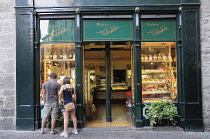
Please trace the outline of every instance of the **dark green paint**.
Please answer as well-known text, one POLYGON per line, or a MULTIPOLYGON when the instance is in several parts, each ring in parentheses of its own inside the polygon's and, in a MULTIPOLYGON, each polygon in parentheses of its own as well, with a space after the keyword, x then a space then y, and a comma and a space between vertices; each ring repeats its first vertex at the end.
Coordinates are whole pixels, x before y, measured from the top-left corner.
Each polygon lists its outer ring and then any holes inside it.
POLYGON ((129 40, 133 39, 133 25, 132 20, 84 20, 83 25, 83 39, 84 41, 99 40, 129 40))
POLYGON ((181 112, 183 117, 184 123, 184 129, 187 131, 203 131, 202 110, 202 101, 201 80, 201 66, 200 45, 200 37, 196 37, 200 35, 199 25, 200 27, 199 20, 199 10, 197 9, 183 9, 183 13, 182 15, 184 20, 183 21, 183 34, 182 38, 183 42, 183 56, 182 54, 183 60, 183 87, 182 85, 183 91, 183 99, 184 99, 182 111, 181 112))
MULTIPOLYGON (((75 52, 75 67, 76 81, 75 86, 76 84, 77 101, 77 109, 76 114, 78 126, 79 128, 83 128, 85 124, 84 123, 85 117, 85 113, 83 97, 83 64, 83 56, 81 36, 81 31, 79 26, 77 29, 76 24, 77 19, 78 17, 80 21, 80 15, 79 13, 75 13, 79 15, 75 17, 75 30, 75 45, 76 43, 75 52)), ((80 22, 81 24, 81 21, 80 22)))
POLYGON ((112 122, 111 109, 111 73, 110 75, 111 71, 110 56, 110 42, 105 42, 105 65, 106 69, 105 67, 106 71, 106 122, 112 122))
POLYGON ((174 19, 143 19, 145 20, 141 20, 141 32, 142 40, 145 41, 176 41, 176 23, 174 19))
POLYGON ((34 58, 33 51, 34 53, 33 44, 33 21, 33 15, 30 11, 33 9, 26 9, 24 10, 17 10, 16 13, 16 38, 17 42, 16 47, 16 96, 16 129, 19 130, 34 130, 34 92, 34 58))

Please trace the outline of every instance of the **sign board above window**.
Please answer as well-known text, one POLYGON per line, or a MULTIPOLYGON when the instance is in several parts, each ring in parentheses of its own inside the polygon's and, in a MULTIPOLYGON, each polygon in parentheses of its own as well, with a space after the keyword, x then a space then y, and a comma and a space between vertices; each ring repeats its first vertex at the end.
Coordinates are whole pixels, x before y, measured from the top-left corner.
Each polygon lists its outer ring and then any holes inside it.
POLYGON ((133 38, 133 21, 131 20, 125 20, 121 19, 123 20, 84 20, 83 25, 83 40, 85 41, 106 40, 132 40, 133 38))
POLYGON ((62 43, 73 42, 74 40, 74 20, 41 20, 40 23, 41 37, 39 38, 41 38, 40 42, 43 43, 55 43, 57 42, 62 43))
POLYGON ((175 41, 176 39, 176 20, 172 19, 143 19, 145 20, 141 20, 141 36, 143 41, 175 41))

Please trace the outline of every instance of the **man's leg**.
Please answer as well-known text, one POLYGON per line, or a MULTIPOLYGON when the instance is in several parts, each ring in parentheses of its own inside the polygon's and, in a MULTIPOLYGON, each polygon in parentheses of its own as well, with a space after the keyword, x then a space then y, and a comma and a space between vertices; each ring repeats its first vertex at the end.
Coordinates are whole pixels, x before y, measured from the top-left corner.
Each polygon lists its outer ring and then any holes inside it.
POLYGON ((44 132, 44 128, 46 123, 46 119, 44 118, 42 118, 42 120, 41 131, 44 132))
POLYGON ((51 131, 54 132, 55 124, 56 124, 56 120, 54 119, 52 119, 51 122, 51 131))
POLYGON ((56 121, 58 118, 59 112, 59 108, 58 103, 54 103, 56 104, 53 104, 52 109, 51 117, 52 115, 51 119, 52 117, 51 124, 51 133, 54 134, 58 131, 56 131, 54 130, 56 122, 56 121))

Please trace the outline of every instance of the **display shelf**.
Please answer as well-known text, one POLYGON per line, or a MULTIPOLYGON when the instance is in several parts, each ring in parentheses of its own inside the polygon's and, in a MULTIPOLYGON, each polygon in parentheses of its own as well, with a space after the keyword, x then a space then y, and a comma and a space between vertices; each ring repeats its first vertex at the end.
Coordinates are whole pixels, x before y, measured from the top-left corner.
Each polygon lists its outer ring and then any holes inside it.
POLYGON ((173 52, 170 45, 162 47, 163 46, 158 46, 152 47, 154 46, 150 46, 146 47, 146 45, 142 51, 141 49, 141 65, 142 71, 141 69, 142 77, 142 93, 143 99, 141 100, 145 103, 150 103, 157 102, 165 100, 166 97, 168 101, 169 100, 175 99, 173 98, 174 90, 174 85, 176 81, 176 72, 174 71, 175 67, 172 67, 172 63, 175 56, 174 50, 173 52))
POLYGON ((159 74, 166 73, 168 72, 163 70, 157 69, 159 70, 151 69, 153 70, 148 69, 144 69, 146 70, 142 70, 142 74, 156 74, 161 73, 159 74))
POLYGON ((145 63, 149 62, 147 63, 151 62, 155 63, 156 62, 162 62, 163 63, 168 61, 166 60, 152 60, 144 61, 146 60, 141 60, 141 62, 147 62, 145 63))
POLYGON ((142 91, 143 96, 145 94, 168 94, 170 93, 165 90, 161 91, 163 90, 158 90, 156 91, 142 91))
POLYGON ((160 81, 162 80, 158 80, 154 81, 142 81, 142 84, 165 84, 168 83, 164 80, 160 81))
POLYGON ((43 61, 58 61, 62 62, 75 61, 75 59, 43 59, 43 61))

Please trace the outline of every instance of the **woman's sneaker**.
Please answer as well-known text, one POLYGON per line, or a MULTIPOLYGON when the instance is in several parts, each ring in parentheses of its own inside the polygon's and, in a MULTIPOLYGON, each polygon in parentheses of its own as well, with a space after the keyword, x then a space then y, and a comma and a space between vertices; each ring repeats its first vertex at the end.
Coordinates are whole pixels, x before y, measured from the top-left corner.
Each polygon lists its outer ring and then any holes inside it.
POLYGON ((77 135, 78 133, 78 131, 76 130, 72 130, 72 133, 77 135))
POLYGON ((62 137, 68 137, 68 133, 66 132, 64 132, 59 135, 62 137))

